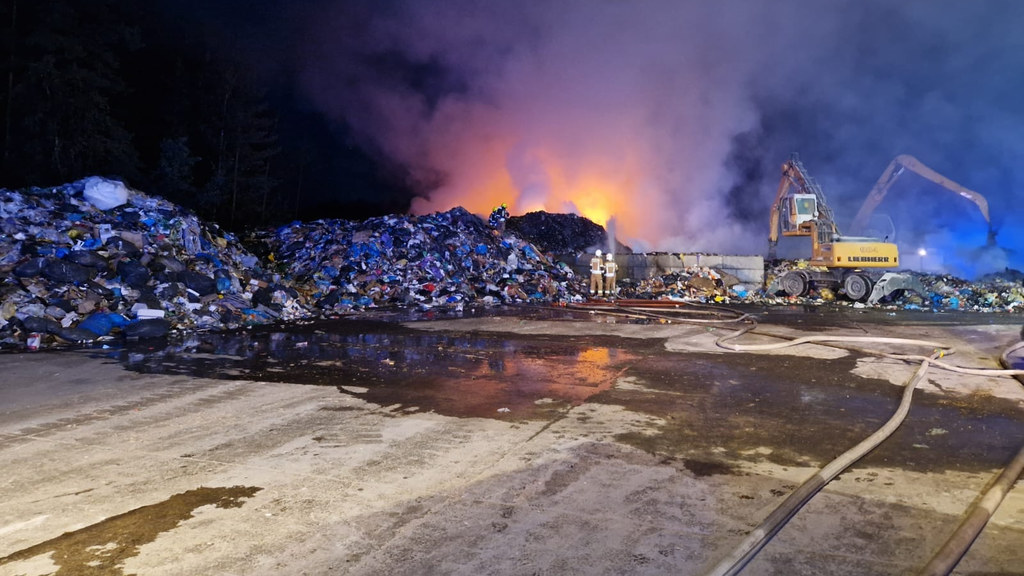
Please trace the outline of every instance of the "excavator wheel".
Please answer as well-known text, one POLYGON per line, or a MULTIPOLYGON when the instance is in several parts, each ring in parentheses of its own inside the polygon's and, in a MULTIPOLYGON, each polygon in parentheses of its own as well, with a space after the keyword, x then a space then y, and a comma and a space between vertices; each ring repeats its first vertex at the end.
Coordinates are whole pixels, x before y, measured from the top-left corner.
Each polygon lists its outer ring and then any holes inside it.
POLYGON ((780 282, 782 290, 789 296, 802 296, 807 294, 809 290, 809 279, 802 271, 789 271, 783 275, 780 282))
POLYGON ((854 301, 859 302, 864 300, 868 296, 872 289, 872 283, 869 278, 861 274, 851 273, 845 277, 843 284, 843 288, 848 298, 854 301))

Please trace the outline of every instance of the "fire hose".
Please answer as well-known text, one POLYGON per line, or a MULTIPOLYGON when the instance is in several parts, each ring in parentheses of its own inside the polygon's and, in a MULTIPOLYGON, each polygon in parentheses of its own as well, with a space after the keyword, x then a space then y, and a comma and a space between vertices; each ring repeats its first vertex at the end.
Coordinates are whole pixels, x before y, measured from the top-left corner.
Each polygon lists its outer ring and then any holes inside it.
MULTIPOLYGON (((866 351, 880 356, 903 360, 919 360, 922 364, 905 386, 900 403, 892 417, 873 434, 823 467, 794 491, 774 510, 725 558, 710 571, 708 575, 734 575, 739 573, 757 554, 814 495, 839 474, 888 438, 900 425, 909 411, 914 389, 932 365, 958 373, 988 376, 1022 376, 1024 371, 1011 369, 993 370, 964 368, 937 360, 953 352, 948 346, 929 341, 908 339, 841 336, 807 336, 775 344, 753 345, 726 344, 726 342, 753 330, 753 325, 718 339, 717 345, 735 351, 771 350, 807 343, 840 341, 844 343, 863 342, 922 346, 939 349, 930 356, 895 354, 866 351)), ((1024 447, 952 537, 938 552, 923 574, 948 574, 967 550, 1018 477, 1024 464, 1024 447)), ((1009 365, 1005 360, 1009 352, 1024 345, 1020 343, 1003 353, 1004 366, 1009 365)))
MULTIPOLYGON (((956 566, 979 535, 1013 486, 1024 471, 1024 445, 1011 462, 981 496, 977 500, 958 527, 920 572, 921 576, 935 576, 949 574, 956 566)), ((999 360, 1005 369, 1011 366, 1010 355, 1017 350, 1024 348, 1024 340, 1004 351, 999 360)), ((1016 378, 1024 384, 1024 378, 1018 374, 1016 378)))
MULTIPOLYGON (((940 360, 954 351, 944 344, 925 340, 877 337, 833 336, 807 336, 772 344, 742 345, 727 342, 755 330, 756 322, 717 339, 716 345, 734 351, 764 351, 817 342, 842 342, 847 349, 857 349, 870 354, 906 361, 920 361, 920 367, 905 385, 901 400, 893 416, 874 433, 815 473, 796 489, 774 510, 736 547, 709 572, 709 576, 738 574, 811 498, 833 479, 892 435, 908 414, 914 390, 931 366, 962 374, 986 376, 1014 376, 1024 384, 1024 370, 1010 368, 1009 355, 1024 347, 1023 341, 1003 351, 1000 361, 1004 369, 972 369, 949 364, 940 360), (850 347, 849 343, 864 343, 921 346, 936 350, 929 356, 886 353, 850 347)), ((919 574, 930 576, 948 575, 961 560, 1024 470, 1024 446, 979 498, 958 527, 919 574)), ((697 324, 745 321, 750 315, 738 313, 731 319, 682 319, 651 311, 651 306, 637 309, 627 306, 614 306, 622 312, 601 311, 625 316, 651 318, 697 324)))

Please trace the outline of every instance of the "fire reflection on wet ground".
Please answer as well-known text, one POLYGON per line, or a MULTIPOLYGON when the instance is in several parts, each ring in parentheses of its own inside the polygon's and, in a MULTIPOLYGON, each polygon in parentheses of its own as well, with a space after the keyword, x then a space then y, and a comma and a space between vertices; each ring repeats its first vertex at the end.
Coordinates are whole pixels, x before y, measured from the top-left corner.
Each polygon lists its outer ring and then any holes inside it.
MULTIPOLYGON (((512 421, 557 419, 582 402, 610 404, 655 417, 660 423, 641 433, 619 433, 618 439, 649 452, 688 461, 700 453, 700 467, 717 470, 730 460, 746 458, 755 448, 760 458, 783 465, 805 466, 828 461, 860 441, 890 417, 902 390, 888 381, 852 375, 859 357, 856 353, 827 363, 812 357, 790 356, 769 359, 756 354, 675 353, 666 351, 662 339, 623 339, 605 336, 420 331, 392 322, 348 320, 299 326, 197 335, 181 343, 158 346, 131 346, 107 353, 137 372, 329 386, 379 406, 396 407, 395 414, 422 411, 457 417, 486 417, 512 421)), ((982 394, 964 397, 918 394, 909 417, 893 437, 864 460, 898 467, 931 470, 975 468, 985 470, 1005 464, 1024 432, 1019 403, 982 394)))
POLYGON ((141 372, 334 386, 372 402, 388 405, 395 403, 448 415, 523 418, 545 417, 552 411, 580 403, 614 385, 616 377, 639 356, 595 339, 535 336, 510 338, 495 335, 423 333, 390 323, 346 321, 277 331, 259 330, 198 335, 180 343, 161 346, 132 346, 111 353, 129 368, 141 372))

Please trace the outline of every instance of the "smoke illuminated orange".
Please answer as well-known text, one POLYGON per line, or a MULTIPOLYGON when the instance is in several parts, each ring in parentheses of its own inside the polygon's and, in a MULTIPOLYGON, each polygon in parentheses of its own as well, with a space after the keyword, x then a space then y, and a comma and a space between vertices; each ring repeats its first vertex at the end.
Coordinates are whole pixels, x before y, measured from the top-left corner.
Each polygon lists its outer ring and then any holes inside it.
MULTIPOLYGON (((533 168, 542 174, 537 178, 543 184, 532 189, 523 189, 515 184, 515 176, 505 167, 486 173, 478 172, 473 179, 474 191, 460 185, 461 193, 452 194, 453 200, 472 212, 486 216, 494 207, 502 203, 508 204, 510 212, 515 215, 541 210, 554 213, 575 213, 605 227, 611 218, 615 218, 619 231, 639 237, 643 237, 642 216, 637 212, 645 207, 637 203, 634 170, 621 166, 599 166, 579 168, 563 165, 547 155, 533 154, 533 168)), ((496 168, 499 163, 490 163, 491 168, 496 168)))

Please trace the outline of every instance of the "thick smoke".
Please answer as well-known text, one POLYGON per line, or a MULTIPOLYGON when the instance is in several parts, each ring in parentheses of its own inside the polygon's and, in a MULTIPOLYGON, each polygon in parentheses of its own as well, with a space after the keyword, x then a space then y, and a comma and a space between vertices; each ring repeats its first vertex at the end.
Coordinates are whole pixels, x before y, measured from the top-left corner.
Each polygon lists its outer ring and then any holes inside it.
MULTIPOLYGON (((899 153, 913 154, 943 174, 987 196, 995 214, 1004 214, 1020 182, 1024 139, 1014 74, 1024 59, 1018 27, 1024 22, 1024 3, 927 0, 894 3, 887 0, 779 1, 733 0, 557 0, 529 3, 499 0, 396 0, 388 2, 337 2, 311 19, 311 38, 302 54, 302 81, 313 102, 329 116, 350 126, 370 145, 405 168, 425 192, 412 208, 421 213, 462 205, 480 214, 505 201, 515 214, 536 209, 578 212, 600 221, 614 216, 621 240, 641 248, 717 252, 762 253, 766 244, 768 212, 783 161, 795 150, 826 190, 841 225, 847 224, 886 163, 899 153)), ((962 232, 983 222, 919 222, 905 214, 892 217, 907 243, 961 242, 962 232)), ((889 194, 957 206, 959 198, 928 182, 905 175, 889 194)), ((996 215, 1002 245, 1020 243, 1022 233, 996 215)))

